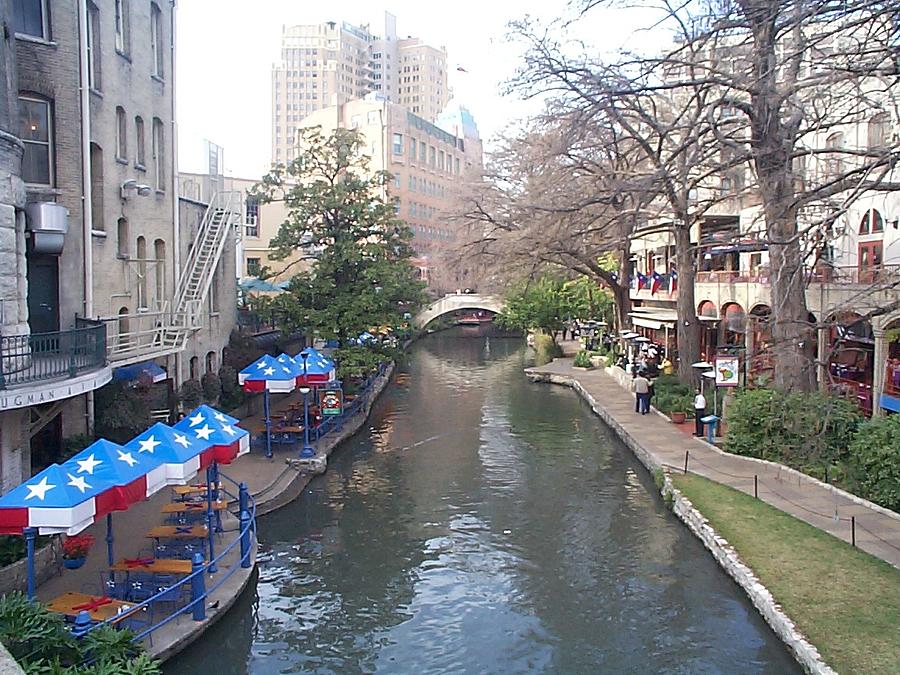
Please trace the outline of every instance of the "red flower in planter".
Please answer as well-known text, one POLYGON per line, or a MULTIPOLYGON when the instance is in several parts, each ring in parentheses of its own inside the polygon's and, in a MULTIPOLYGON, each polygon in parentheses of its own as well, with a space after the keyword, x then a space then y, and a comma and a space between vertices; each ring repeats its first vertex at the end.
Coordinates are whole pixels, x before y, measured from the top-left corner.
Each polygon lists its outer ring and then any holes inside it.
POLYGON ((95 541, 94 537, 88 534, 65 537, 63 544, 63 559, 74 559, 85 558, 90 549, 93 545, 95 541))

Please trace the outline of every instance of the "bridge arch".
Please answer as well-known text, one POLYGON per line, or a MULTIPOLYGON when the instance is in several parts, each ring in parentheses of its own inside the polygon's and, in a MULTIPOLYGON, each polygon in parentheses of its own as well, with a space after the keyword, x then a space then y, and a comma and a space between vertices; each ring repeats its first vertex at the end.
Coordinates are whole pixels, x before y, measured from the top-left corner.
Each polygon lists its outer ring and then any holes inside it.
POLYGON ((448 294, 425 307, 414 317, 413 322, 416 328, 422 328, 433 320, 445 314, 466 309, 489 311, 496 314, 502 312, 504 305, 502 299, 494 296, 475 294, 448 294))

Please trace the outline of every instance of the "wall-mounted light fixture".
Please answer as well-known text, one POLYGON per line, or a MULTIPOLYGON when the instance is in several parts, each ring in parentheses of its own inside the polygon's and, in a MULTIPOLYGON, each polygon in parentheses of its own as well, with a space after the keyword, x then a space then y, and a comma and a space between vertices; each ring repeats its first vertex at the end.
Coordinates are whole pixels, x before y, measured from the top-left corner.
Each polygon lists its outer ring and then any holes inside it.
POLYGON ((134 189, 139 196, 149 196, 152 192, 151 186, 144 184, 139 184, 136 179, 128 179, 122 183, 120 190, 121 198, 124 200, 128 198, 128 192, 134 189))

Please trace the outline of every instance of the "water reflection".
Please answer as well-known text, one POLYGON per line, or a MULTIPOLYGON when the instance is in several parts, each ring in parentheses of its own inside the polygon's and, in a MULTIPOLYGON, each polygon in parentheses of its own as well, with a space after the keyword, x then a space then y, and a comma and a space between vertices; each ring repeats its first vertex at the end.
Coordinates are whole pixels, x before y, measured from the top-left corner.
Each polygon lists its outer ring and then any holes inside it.
POLYGON ((205 659, 215 653, 219 673, 370 672, 797 672, 796 667, 741 594, 655 496, 647 473, 568 389, 527 384, 521 373, 525 357, 519 341, 496 339, 458 339, 446 334, 420 341, 402 369, 406 376, 379 404, 368 428, 332 458, 328 473, 315 481, 297 503, 260 521, 260 540, 273 557, 259 569, 257 629, 248 635, 250 605, 225 617, 222 630, 246 634, 225 644, 206 637, 190 653, 167 667, 167 673, 202 672, 205 659))

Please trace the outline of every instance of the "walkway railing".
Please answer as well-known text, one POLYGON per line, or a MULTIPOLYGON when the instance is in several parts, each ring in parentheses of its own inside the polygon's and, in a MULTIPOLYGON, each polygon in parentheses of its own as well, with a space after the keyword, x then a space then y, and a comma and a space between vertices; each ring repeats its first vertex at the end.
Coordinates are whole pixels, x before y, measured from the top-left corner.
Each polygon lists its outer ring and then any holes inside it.
POLYGON ((101 368, 106 365, 106 325, 93 321, 89 325, 79 322, 80 326, 70 330, 20 335, 0 336, 0 390, 8 387, 61 378, 73 378, 82 372, 101 368))
MULTIPOLYGON (((140 642, 146 639, 152 644, 153 633, 183 615, 190 613, 193 620, 198 622, 206 620, 207 600, 230 578, 241 569, 252 567, 254 536, 256 529, 256 504, 245 483, 238 483, 219 471, 218 476, 237 488, 237 495, 225 488, 218 489, 231 499, 237 499, 239 508, 239 527, 235 537, 207 562, 201 552, 194 553, 192 561, 192 572, 177 582, 159 589, 155 594, 143 601, 134 603, 129 609, 101 623, 91 623, 86 611, 76 618, 73 632, 78 638, 103 625, 128 627, 135 631, 134 642, 140 642), (238 558, 226 566, 226 560, 236 548, 240 546, 238 558), (215 581, 207 588, 207 574, 215 574, 215 581), (154 622, 157 610, 162 610, 164 614, 161 620, 154 622)), ((213 521, 208 524, 212 533, 213 521)))
POLYGON ((362 384, 356 397, 349 405, 345 406, 341 415, 328 418, 322 421, 315 431, 315 438, 317 440, 332 432, 340 430, 343 426, 344 422, 354 416, 369 400, 371 396, 372 387, 375 381, 384 374, 388 366, 387 362, 382 362, 379 366, 377 372, 369 376, 362 384))

